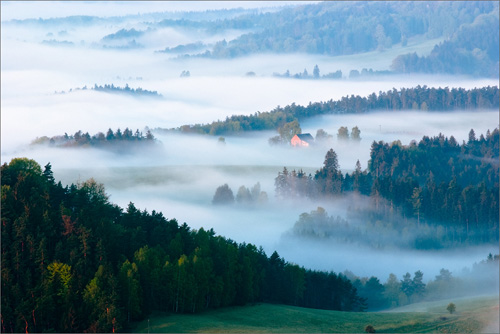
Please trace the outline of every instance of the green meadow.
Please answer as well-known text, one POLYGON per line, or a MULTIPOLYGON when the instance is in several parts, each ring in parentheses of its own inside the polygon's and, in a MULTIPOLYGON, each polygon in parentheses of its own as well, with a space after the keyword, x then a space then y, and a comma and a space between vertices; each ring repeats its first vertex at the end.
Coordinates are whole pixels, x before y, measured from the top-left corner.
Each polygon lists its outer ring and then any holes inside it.
POLYGON ((490 332, 495 327, 497 334, 499 296, 484 296, 471 298, 443 300, 444 301, 417 303, 400 308, 381 312, 342 312, 302 308, 282 305, 258 304, 248 306, 227 308, 196 314, 156 314, 151 316, 149 320, 142 321, 131 328, 132 332, 170 333, 195 332, 212 333, 216 332, 247 333, 363 333, 367 325, 372 325, 378 333, 467 333, 490 332), (445 307, 452 301, 456 306, 456 312, 450 315, 445 307))

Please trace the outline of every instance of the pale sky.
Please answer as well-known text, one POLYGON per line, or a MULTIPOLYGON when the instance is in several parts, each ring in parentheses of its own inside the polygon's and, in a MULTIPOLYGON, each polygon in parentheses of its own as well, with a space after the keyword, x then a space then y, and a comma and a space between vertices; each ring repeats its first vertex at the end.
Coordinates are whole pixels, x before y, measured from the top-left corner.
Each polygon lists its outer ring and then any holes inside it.
POLYGON ((1 0, 1 20, 5 21, 13 19, 42 18, 64 17, 75 15, 88 15, 105 17, 114 16, 122 16, 132 14, 142 14, 154 12, 197 11, 203 11, 212 9, 235 8, 250 8, 273 7, 317 2, 319 1, 5 1, 1 0))

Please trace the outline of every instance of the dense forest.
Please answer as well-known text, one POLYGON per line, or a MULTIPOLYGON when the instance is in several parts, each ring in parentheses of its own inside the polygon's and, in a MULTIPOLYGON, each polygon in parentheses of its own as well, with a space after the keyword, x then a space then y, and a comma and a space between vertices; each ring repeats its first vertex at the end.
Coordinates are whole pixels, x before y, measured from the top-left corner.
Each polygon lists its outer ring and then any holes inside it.
MULTIPOLYGON (((366 196, 369 200, 369 206, 356 206, 354 201, 350 210, 351 220, 364 221, 365 230, 348 227, 344 221, 330 221, 328 231, 333 236, 355 240, 377 247, 372 241, 381 239, 367 237, 365 233, 369 226, 376 223, 372 228, 382 234, 392 233, 398 239, 390 241, 386 244, 421 249, 436 249, 459 245, 498 242, 499 230, 499 131, 495 129, 477 137, 474 130, 470 130, 468 142, 459 145, 453 136, 449 138, 441 134, 435 137, 424 136, 418 143, 414 141, 405 147, 398 141, 391 143, 373 142, 367 170, 362 171, 358 160, 353 173, 342 174, 334 149, 330 149, 325 156, 324 166, 313 175, 307 175, 301 170, 288 171, 285 167, 275 179, 276 195, 283 199, 306 197, 311 198, 340 198, 348 195, 357 196, 360 203, 364 203, 359 196, 366 196), (412 235, 411 243, 406 239, 412 235)), ((310 219, 311 223, 295 230, 295 234, 325 236, 325 231, 317 228, 328 226, 310 219)))
POLYGON ((17 158, 1 166, 2 240, 2 332, 110 332, 126 330, 131 321, 144 319, 152 311, 194 313, 221 307, 259 302, 281 303, 306 307, 346 311, 373 310, 401 305, 429 298, 460 296, 466 293, 481 293, 491 286, 492 273, 498 266, 498 256, 491 256, 473 267, 469 274, 459 278, 445 269, 426 285, 423 281, 423 272, 417 271, 413 277, 407 272, 400 281, 393 273, 383 285, 377 277, 358 277, 348 271, 343 274, 310 270, 286 261, 275 252, 269 258, 262 249, 251 244, 239 243, 215 234, 214 230, 193 230, 186 223, 180 224, 174 219, 168 219, 160 212, 139 211, 131 202, 125 210, 111 203, 103 186, 92 179, 78 184, 64 187, 55 181, 50 163, 43 168, 35 161, 24 158, 17 158))
POLYGON ((500 29, 499 22, 498 11, 490 14, 481 15, 476 18, 473 23, 464 25, 448 40, 436 45, 429 56, 419 57, 416 53, 401 55, 394 59, 391 67, 394 71, 404 73, 438 73, 461 74, 490 77, 497 77, 499 72, 499 33, 500 29))
POLYGON ((135 133, 127 127, 123 132, 118 128, 115 132, 109 128, 105 135, 102 131, 92 136, 87 132, 84 133, 80 130, 73 135, 69 135, 66 133, 62 135, 50 137, 44 136, 37 138, 31 142, 32 145, 47 145, 55 147, 84 147, 107 148, 115 149, 119 146, 129 148, 134 145, 150 145, 156 143, 156 139, 149 129, 146 130, 146 135, 145 135, 137 129, 135 133))
POLYGON ((257 112, 252 115, 235 115, 207 124, 184 125, 175 129, 167 129, 157 128, 153 131, 165 132, 178 131, 185 133, 219 135, 237 134, 246 131, 275 130, 280 133, 288 128, 300 127, 299 122, 307 118, 320 115, 356 113, 365 113, 370 111, 399 110, 446 111, 453 110, 498 109, 500 101, 498 86, 469 89, 459 88, 430 88, 426 86, 418 86, 413 88, 403 88, 399 90, 394 89, 386 92, 372 93, 368 97, 354 96, 344 96, 340 100, 332 101, 311 103, 307 106, 301 106, 294 103, 283 108, 279 106, 268 112, 257 112))
POLYGON ((125 210, 109 202, 103 186, 92 179, 82 183, 65 187, 55 182, 50 163, 43 168, 36 161, 23 158, 17 158, 1 166, 2 244, 2 293, 1 316, 2 332, 108 332, 124 330, 131 321, 143 319, 152 311, 193 313, 220 307, 258 302, 269 302, 335 310, 356 311, 365 309, 365 300, 359 297, 350 280, 341 274, 309 270, 287 262, 275 252, 270 257, 254 245, 236 242, 215 234, 213 230, 193 230, 173 219, 167 219, 159 212, 140 211, 131 202, 125 210))
MULTIPOLYGON (((449 37, 464 24, 471 24, 477 16, 497 11, 499 5, 494 2, 480 2, 476 1, 452 3, 444 2, 415 2, 398 4, 391 2, 375 2, 361 1, 356 3, 328 2, 290 7, 275 12, 253 13, 228 19, 209 22, 196 22, 197 26, 211 24, 210 31, 219 31, 223 29, 246 29, 251 31, 230 42, 222 41, 216 44, 209 55, 216 57, 233 57, 258 52, 303 52, 333 55, 358 53, 387 48, 416 36, 424 35, 430 38, 449 37)), ((170 21, 170 25, 179 24, 183 21, 170 21)), ((188 22, 184 21, 184 26, 189 26, 188 22)))

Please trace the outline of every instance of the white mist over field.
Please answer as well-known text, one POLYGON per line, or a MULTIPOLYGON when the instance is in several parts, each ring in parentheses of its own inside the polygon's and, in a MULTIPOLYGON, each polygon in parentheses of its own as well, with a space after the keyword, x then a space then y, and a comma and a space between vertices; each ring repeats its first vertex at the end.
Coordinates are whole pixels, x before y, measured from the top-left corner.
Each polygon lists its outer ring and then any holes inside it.
MULTIPOLYGON (((407 47, 349 57, 332 57, 304 55, 258 55, 228 60, 196 58, 176 59, 174 55, 154 52, 165 48, 198 41, 201 37, 185 29, 163 28, 136 40, 145 47, 134 49, 102 48, 102 38, 121 29, 147 30, 147 24, 138 17, 78 25, 58 23, 45 25, 13 23, 7 20, 34 17, 61 17, 77 14, 110 16, 159 11, 178 11, 185 8, 186 2, 147 2, 139 7, 137 3, 59 2, 45 7, 35 3, 2 2, 1 69, 1 163, 7 163, 14 157, 31 157, 43 166, 50 161, 56 179, 67 185, 93 177, 105 185, 111 201, 125 208, 130 201, 140 209, 162 211, 167 218, 175 218, 196 229, 203 227, 239 242, 248 242, 263 246, 269 256, 275 249, 287 260, 309 268, 341 272, 347 269, 359 275, 377 275, 384 281, 391 271, 399 276, 420 269, 431 279, 444 267, 457 271, 485 258, 489 252, 498 253, 496 246, 436 253, 410 251, 394 254, 327 244, 294 244, 281 238, 292 227, 301 213, 315 210, 319 204, 306 201, 295 203, 277 203, 274 194, 274 179, 285 166, 290 170, 302 168, 312 174, 322 166, 326 152, 331 146, 337 152, 341 169, 351 171, 359 158, 363 170, 367 165, 372 142, 401 140, 404 145, 423 136, 452 135, 461 143, 473 127, 477 135, 498 127, 498 111, 453 112, 439 113, 407 111, 397 112, 373 112, 362 115, 323 116, 307 120, 301 125, 303 131, 314 135, 321 128, 334 136, 330 146, 301 149, 270 147, 267 140, 276 133, 266 132, 226 138, 226 146, 218 145, 217 137, 170 134, 156 136, 161 143, 155 148, 121 154, 91 148, 69 149, 29 146, 36 137, 72 134, 80 130, 94 134, 112 129, 174 128, 186 124, 207 123, 236 114, 250 115, 295 103, 301 105, 353 95, 366 96, 374 92, 420 86, 469 88, 498 85, 498 80, 442 76, 390 76, 369 80, 295 80, 272 77, 273 73, 312 71, 317 63, 323 74, 341 69, 345 76, 353 69, 387 70, 395 55, 417 49, 410 43, 407 47), (235 194, 241 185, 250 188, 258 182, 269 197, 268 204, 257 208, 225 207, 212 206, 211 201, 217 187, 227 182, 235 194), (153 99, 75 89, 110 84, 156 91, 164 97, 153 99), (362 140, 359 144, 339 144, 334 137, 340 126, 360 127, 362 140), (42 43, 53 39, 73 43, 67 46, 42 43), (191 77, 180 78, 181 71, 190 71, 191 77), (58 6, 59 12, 52 12, 51 5, 58 6), (245 76, 254 71, 255 77, 245 76)), ((208 44, 224 38, 231 40, 242 32, 226 31, 215 36, 202 36, 208 44)), ((334 203, 321 203, 330 214, 345 216, 345 208, 334 203)), ((229 3, 232 8, 261 6, 258 2, 229 3)), ((430 53, 433 43, 418 49, 421 54, 430 53)), ((199 2, 198 10, 206 10, 211 3, 199 2)), ((272 7, 286 3, 271 2, 272 7)))

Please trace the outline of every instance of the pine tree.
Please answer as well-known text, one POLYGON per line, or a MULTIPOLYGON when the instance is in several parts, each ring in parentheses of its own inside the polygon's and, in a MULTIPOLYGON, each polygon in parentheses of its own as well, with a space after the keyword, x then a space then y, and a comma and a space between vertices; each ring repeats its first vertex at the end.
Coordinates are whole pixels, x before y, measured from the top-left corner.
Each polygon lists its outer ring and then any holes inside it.
POLYGON ((339 167, 337 156, 336 152, 332 149, 330 149, 327 153, 325 157, 324 164, 324 169, 329 170, 330 170, 336 173, 338 171, 339 167))

